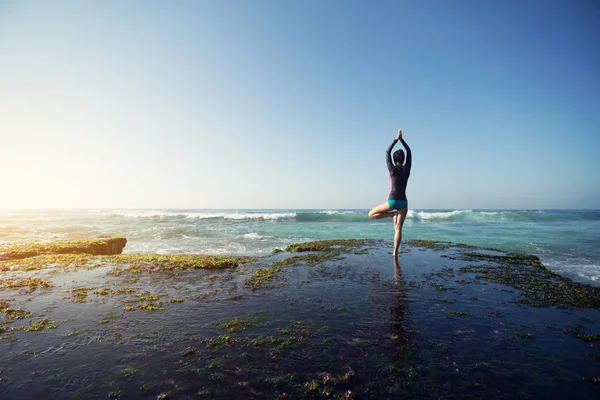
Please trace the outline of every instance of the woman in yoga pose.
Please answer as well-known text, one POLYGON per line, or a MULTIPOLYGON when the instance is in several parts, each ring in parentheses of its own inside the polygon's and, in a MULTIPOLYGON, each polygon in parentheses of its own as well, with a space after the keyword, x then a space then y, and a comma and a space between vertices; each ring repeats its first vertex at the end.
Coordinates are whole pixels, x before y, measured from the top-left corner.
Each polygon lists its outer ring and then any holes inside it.
POLYGON ((402 227, 408 211, 408 203, 406 195, 406 188, 411 169, 412 156, 410 148, 402 138, 402 129, 399 129, 396 138, 386 150, 386 161, 390 179, 391 187, 387 202, 381 204, 373 208, 369 213, 369 217, 373 219, 378 219, 388 217, 393 217, 395 231, 393 256, 397 256, 398 250, 402 236, 402 227), (397 150, 393 155, 393 163, 391 151, 399 140, 406 149, 406 157, 403 150, 397 150))

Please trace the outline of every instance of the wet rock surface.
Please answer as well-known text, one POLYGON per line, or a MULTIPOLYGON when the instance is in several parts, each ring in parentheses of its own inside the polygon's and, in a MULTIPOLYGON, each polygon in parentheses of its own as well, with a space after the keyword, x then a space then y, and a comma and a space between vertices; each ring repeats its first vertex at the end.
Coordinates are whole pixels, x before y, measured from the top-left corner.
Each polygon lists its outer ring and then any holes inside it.
POLYGON ((324 241, 290 247, 264 258, 144 255, 102 256, 67 254, 1 261, 0 319, 0 399, 45 398, 165 398, 176 399, 285 398, 377 399, 416 398, 597 398, 600 379, 600 317, 598 288, 577 284, 546 270, 535 257, 448 243, 417 241, 403 244, 397 262, 391 256, 391 241, 324 241))

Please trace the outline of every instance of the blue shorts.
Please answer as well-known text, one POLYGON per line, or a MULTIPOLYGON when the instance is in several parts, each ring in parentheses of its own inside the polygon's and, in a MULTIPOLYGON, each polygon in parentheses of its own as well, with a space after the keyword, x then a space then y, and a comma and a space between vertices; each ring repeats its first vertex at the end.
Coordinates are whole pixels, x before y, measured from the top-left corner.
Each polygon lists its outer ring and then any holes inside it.
POLYGON ((387 200, 387 202, 390 206, 393 209, 400 210, 408 207, 408 201, 406 200, 394 200, 391 199, 387 200))

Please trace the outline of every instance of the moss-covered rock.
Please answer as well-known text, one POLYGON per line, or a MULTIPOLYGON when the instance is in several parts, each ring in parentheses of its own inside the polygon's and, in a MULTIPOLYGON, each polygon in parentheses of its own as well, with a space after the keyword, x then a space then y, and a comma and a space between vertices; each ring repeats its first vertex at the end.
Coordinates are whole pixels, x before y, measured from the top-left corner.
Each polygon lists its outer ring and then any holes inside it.
POLYGON ((31 271, 49 268, 56 270, 65 270, 92 269, 102 266, 101 258, 86 254, 50 254, 46 255, 33 256, 26 258, 0 261, 0 271, 4 272, 15 271, 31 271))
POLYGON ((340 251, 332 251, 325 253, 316 253, 301 255, 294 256, 276 261, 273 265, 280 266, 289 266, 296 265, 300 262, 306 262, 306 265, 310 266, 314 266, 320 264, 324 262, 332 259, 340 255, 340 251))
POLYGON ((109 256, 95 256, 87 254, 55 254, 51 255, 43 255, 21 259, 0 261, 0 271, 4 272, 15 271, 30 271, 48 269, 70 271, 84 269, 92 269, 100 267, 115 265, 114 269, 110 274, 115 275, 181 271, 181 270, 208 269, 220 269, 235 268, 241 263, 249 262, 255 259, 248 257, 239 257, 196 255, 172 255, 150 254, 120 254, 109 256))
POLYGON ((43 288, 50 288, 54 286, 51 282, 35 277, 30 277, 26 278, 16 278, 0 279, 0 288, 15 289, 28 288, 32 289, 43 288))
POLYGON ((253 260, 253 258, 247 257, 212 256, 204 255, 170 255, 148 254, 126 254, 106 257, 107 263, 121 264, 108 273, 111 275, 136 274, 149 273, 172 272, 187 270, 206 269, 221 269, 236 268, 242 263, 248 262, 253 260))
POLYGON ((268 287, 274 285, 275 282, 281 279, 283 271, 282 266, 273 265, 268 267, 256 269, 250 277, 245 280, 244 286, 249 289, 254 290, 263 287, 268 287))
POLYGON ((497 257, 509 257, 508 259, 500 258, 502 265, 472 265, 464 266, 458 269, 458 273, 474 273, 476 278, 503 284, 510 286, 520 291, 519 303, 540 307, 554 306, 559 307, 575 307, 600 309, 600 288, 575 282, 568 278, 552 272, 543 267, 538 265, 532 257, 538 257, 525 255, 520 259, 524 261, 519 265, 513 255, 497 257))
POLYGON ((83 238, 76 238, 47 243, 38 243, 40 242, 26 243, 8 244, 0 246, 0 260, 11 260, 27 258, 47 254, 79 254, 108 255, 121 254, 127 242, 127 238, 115 236, 115 237, 83 238))
POLYGON ((527 265, 536 267, 541 268, 545 268, 538 256, 533 255, 529 254, 517 253, 508 253, 504 255, 493 255, 476 252, 463 252, 463 259, 477 261, 489 261, 508 264, 517 265, 527 265))
POLYGON ((361 247, 372 243, 374 240, 364 239, 346 239, 344 240, 322 240, 310 242, 302 243, 298 243, 292 244, 286 247, 284 251, 295 252, 320 251, 327 251, 331 250, 333 246, 339 247, 352 248, 361 247))

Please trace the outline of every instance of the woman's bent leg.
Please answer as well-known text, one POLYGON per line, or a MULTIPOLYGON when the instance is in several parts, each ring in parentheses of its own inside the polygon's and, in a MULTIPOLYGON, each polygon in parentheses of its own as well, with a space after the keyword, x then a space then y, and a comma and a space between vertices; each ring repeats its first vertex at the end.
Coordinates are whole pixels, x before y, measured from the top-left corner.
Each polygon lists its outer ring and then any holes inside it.
POLYGON ((369 213, 369 218, 376 219, 378 219, 388 217, 392 217, 394 213, 389 213, 392 209, 390 205, 386 202, 385 202, 373 208, 369 213))
POLYGON ((394 227, 395 231, 394 242, 394 246, 393 255, 397 257, 399 246, 401 242, 402 236, 402 227, 404 223, 406 216, 407 216, 408 208, 405 208, 398 211, 394 217, 394 227))

